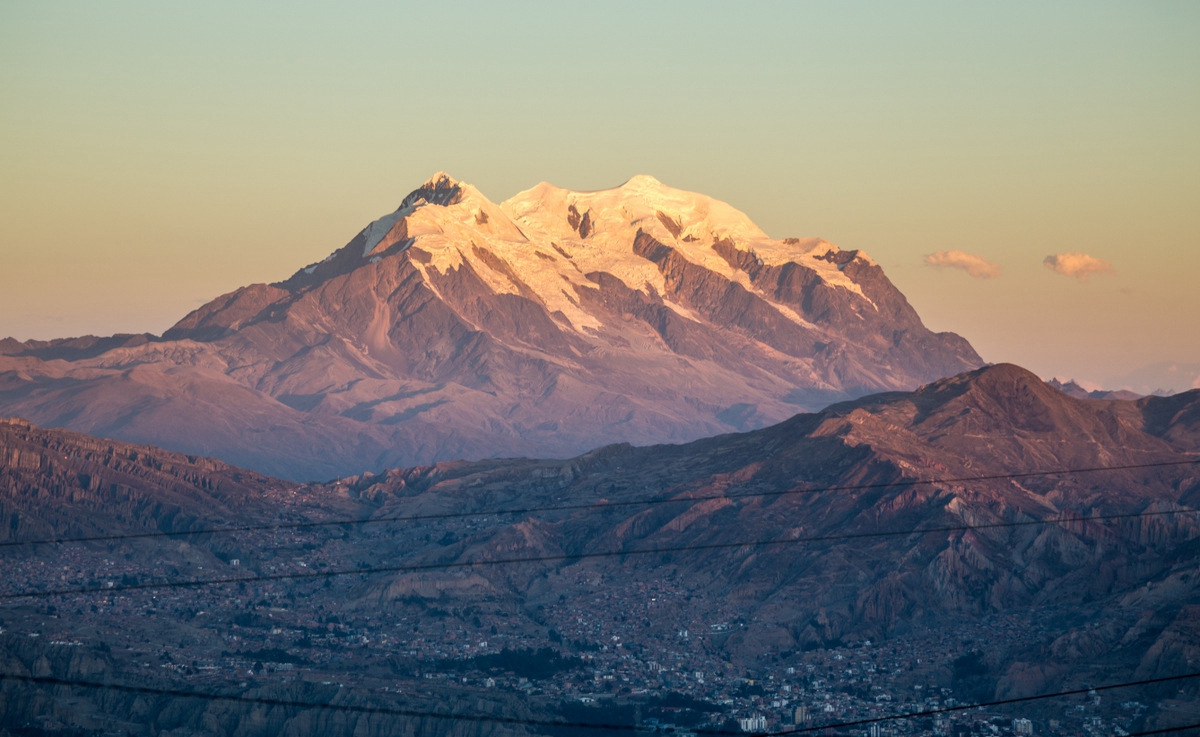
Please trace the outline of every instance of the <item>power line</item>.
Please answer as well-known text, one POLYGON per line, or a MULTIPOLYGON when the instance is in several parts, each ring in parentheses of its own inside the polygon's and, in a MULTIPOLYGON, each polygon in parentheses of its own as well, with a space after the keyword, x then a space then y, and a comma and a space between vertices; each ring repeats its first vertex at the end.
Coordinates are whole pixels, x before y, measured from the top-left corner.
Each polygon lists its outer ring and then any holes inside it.
POLYGON ((0 548, 33 545, 120 541, 136 539, 169 538, 257 531, 274 531, 389 523, 394 522, 414 522, 492 516, 592 509, 599 510, 636 506, 688 503, 719 499, 767 498, 841 491, 859 491, 884 488, 905 488, 914 486, 1004 480, 1060 475, 1069 475, 1199 464, 1200 459, 1067 469, 922 480, 908 480, 822 487, 811 489, 794 489, 730 495, 715 494, 680 497, 660 497, 636 500, 595 502, 471 512, 453 512, 360 519, 263 524, 204 528, 184 531, 162 531, 30 540, 0 541, 0 548))
MULTIPOLYGON (((384 715, 417 718, 426 718, 532 726, 593 726, 546 720, 536 720, 486 715, 451 714, 418 710, 322 703, 309 701, 216 694, 176 689, 135 686, 123 684, 107 684, 50 677, 39 677, 0 673, 0 680, 11 680, 39 685, 76 687, 135 694, 199 699, 211 701, 222 701, 281 707, 325 709, 361 714, 384 715)), ((633 729, 627 725, 595 725, 596 728, 615 729, 633 729)), ((730 732, 721 732, 717 734, 734 734, 730 732)))
POLYGON ((803 734, 831 727, 837 728, 859 726, 901 719, 934 716, 941 714, 998 706, 1005 706, 1050 698, 1071 696, 1128 687, 1161 683, 1200 677, 1200 672, 1178 676, 1174 676, 1071 690, 1056 693, 1012 698, 980 703, 936 708, 907 714, 857 720, 828 725, 801 728, 770 733, 770 737, 782 737, 786 735, 803 734))
MULTIPOLYGON (((9 680, 37 685, 74 687, 155 696, 198 699, 306 709, 319 709, 368 714, 540 727, 561 727, 632 732, 644 730, 640 725, 587 723, 529 719, 488 715, 456 714, 397 708, 331 704, 310 701, 216 694, 188 690, 102 683, 52 677, 42 677, 0 672, 0 680, 9 680)), ((1200 672, 1126 682, 988 702, 982 702, 869 719, 838 722, 811 727, 767 733, 764 737, 781 737, 827 729, 835 729, 914 718, 1084 694, 1094 692, 1180 681, 1200 677, 1200 672)), ((700 728, 689 731, 709 735, 738 735, 744 732, 700 728)), ((1189 729, 1198 725, 1188 725, 1136 733, 1136 735, 1149 735, 1189 729)))
POLYGON ((1177 726, 1152 730, 1130 733, 1125 737, 1146 737, 1153 735, 1171 733, 1194 729, 1200 729, 1200 723, 1193 723, 1193 724, 1177 726))
POLYGON ((0 594, 0 601, 24 598, 39 598, 81 594, 114 593, 135 590, 200 587, 225 584, 330 578, 354 575, 370 575, 384 573, 409 573, 460 568, 527 563, 562 562, 590 559, 757 547, 892 537, 909 535, 1060 524, 1083 523, 1198 513, 1197 509, 1174 510, 1082 517, 1060 517, 1052 519, 934 527, 893 531, 866 532, 766 540, 686 545, 641 549, 602 551, 583 553, 533 556, 330 570, 193 580, 122 584, 0 594))

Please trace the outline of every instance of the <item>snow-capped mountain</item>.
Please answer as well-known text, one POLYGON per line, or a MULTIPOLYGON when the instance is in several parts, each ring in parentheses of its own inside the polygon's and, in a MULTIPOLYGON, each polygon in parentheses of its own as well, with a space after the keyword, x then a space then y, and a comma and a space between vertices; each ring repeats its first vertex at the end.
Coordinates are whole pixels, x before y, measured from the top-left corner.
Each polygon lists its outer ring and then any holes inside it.
POLYGON ((771 240, 741 212, 710 197, 672 189, 645 175, 598 193, 569 191, 543 183, 496 205, 471 186, 439 173, 405 198, 397 210, 371 223, 345 246, 276 285, 254 284, 213 300, 157 338, 151 335, 0 345, 0 412, 72 429, 198 453, 290 478, 314 478, 447 459, 522 455, 565 456, 611 442, 676 442, 775 423, 803 410, 876 391, 906 389, 981 365, 979 355, 958 335, 931 332, 871 258, 816 239, 771 240))

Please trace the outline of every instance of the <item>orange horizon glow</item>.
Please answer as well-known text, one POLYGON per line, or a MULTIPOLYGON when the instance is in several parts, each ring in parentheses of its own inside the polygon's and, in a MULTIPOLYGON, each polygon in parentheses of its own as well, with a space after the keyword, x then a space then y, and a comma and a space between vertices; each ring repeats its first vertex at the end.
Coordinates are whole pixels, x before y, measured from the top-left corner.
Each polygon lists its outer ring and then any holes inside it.
POLYGON ((543 180, 571 189, 603 189, 644 172, 672 186, 708 194, 745 212, 772 237, 819 237, 874 257, 933 329, 960 332, 988 360, 1016 362, 1038 373, 1102 384, 1151 364, 1200 365, 1200 311, 1190 307, 1200 264, 1200 49, 1200 9, 1192 5, 1044 7, 1033 3, 1006 7, 763 4, 750 9, 711 4, 479 7, 468 13, 374 4, 335 9, 210 4, 186 9, 141 3, 110 7, 8 3, 0 11, 0 339, 162 331, 211 298, 250 283, 278 281, 334 250, 439 169, 474 184, 496 203, 543 180))

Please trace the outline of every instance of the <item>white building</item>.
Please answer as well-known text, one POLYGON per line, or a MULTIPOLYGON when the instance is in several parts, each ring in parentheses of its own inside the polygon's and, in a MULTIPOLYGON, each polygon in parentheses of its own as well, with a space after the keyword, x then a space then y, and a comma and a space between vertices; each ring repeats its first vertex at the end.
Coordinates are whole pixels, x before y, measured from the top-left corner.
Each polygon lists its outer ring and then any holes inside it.
POLYGON ((762 732, 766 731, 766 718, 761 715, 756 715, 738 719, 740 728, 745 732, 762 732))

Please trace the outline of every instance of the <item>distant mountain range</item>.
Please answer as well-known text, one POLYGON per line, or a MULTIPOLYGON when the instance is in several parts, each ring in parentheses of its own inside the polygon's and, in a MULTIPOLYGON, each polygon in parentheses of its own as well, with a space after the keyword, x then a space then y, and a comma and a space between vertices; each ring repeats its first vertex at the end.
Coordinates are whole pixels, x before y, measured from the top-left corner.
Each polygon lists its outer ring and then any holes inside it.
POLYGON ((469 185, 439 174, 406 197, 397 210, 372 223, 342 248, 277 284, 254 284, 218 298, 183 318, 161 336, 129 335, 24 342, 0 340, 0 414, 21 415, 37 423, 205 455, 289 479, 324 479, 379 468, 460 458, 569 456, 610 442, 677 442, 777 423, 797 412, 874 392, 907 389, 981 365, 979 355, 957 334, 931 332, 871 258, 816 239, 772 241, 743 214, 724 203, 638 176, 616 189, 578 193, 542 184, 497 206, 469 185))
POLYGON ((1110 399, 1133 400, 1140 399, 1143 395, 1127 390, 1106 390, 1100 389, 1088 390, 1072 379, 1064 383, 1056 378, 1051 378, 1047 383, 1051 386, 1075 398, 1088 399, 1110 399))
POLYGON ((1200 363, 1172 362, 1162 362, 1145 366, 1120 376, 1111 378, 1104 382, 1107 386, 1121 387, 1143 394, 1167 394, 1183 392, 1200 387, 1200 363))
MULTIPOLYGON (((221 617, 235 618, 243 648, 276 647, 319 663, 311 642, 277 634, 335 611, 344 623, 386 615, 407 623, 370 631, 397 633, 343 666, 348 684, 378 668, 429 672, 430 664, 406 665, 407 639, 444 629, 464 644, 496 637, 488 612, 502 612, 505 635, 575 651, 621 640, 627 657, 662 663, 676 650, 728 664, 731 673, 780 672, 806 651, 845 648, 852 666, 870 642, 909 642, 913 684, 953 688, 960 698, 1002 698, 1189 672, 1200 660, 1199 515, 1200 499, 1200 391, 1133 401, 1073 398, 1015 366, 999 364, 934 382, 916 391, 874 394, 762 429, 675 445, 609 446, 569 460, 501 460, 443 463, 304 486, 258 476, 212 461, 12 422, 1 426, 0 540, 197 529, 212 525, 423 516, 423 522, 284 529, 268 540, 259 533, 123 543, 76 554, 123 560, 139 578, 206 576, 217 560, 242 559, 241 575, 273 575, 312 560, 353 571, 382 566, 435 566, 429 570, 338 577, 333 588, 299 582, 270 583, 203 604, 215 648, 229 648, 221 617), (466 562, 543 556, 549 561, 472 567, 466 562), (702 640, 679 644, 685 626, 702 640), (254 617, 242 606, 263 597, 254 617)), ((162 643, 189 642, 199 630, 178 619, 157 620, 162 643)), ((7 586, 60 585, 58 567, 20 566, 34 578, 7 586)), ((1194 683, 1149 695, 1156 698, 1196 701, 1194 683)), ((62 553, 41 547, 21 554, 58 562, 62 553)), ((32 665, 37 648, 22 644, 32 665)), ((1052 719, 1065 707, 1047 706, 1052 719)))

